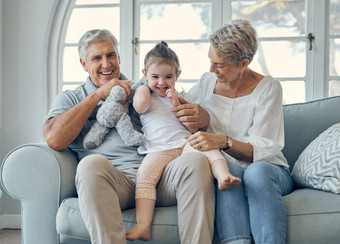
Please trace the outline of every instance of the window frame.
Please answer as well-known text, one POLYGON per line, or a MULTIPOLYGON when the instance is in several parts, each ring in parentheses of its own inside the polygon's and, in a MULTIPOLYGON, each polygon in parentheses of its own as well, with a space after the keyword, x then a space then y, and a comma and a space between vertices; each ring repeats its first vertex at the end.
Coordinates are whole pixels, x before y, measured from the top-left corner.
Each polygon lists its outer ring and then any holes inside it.
MULTIPOLYGON (((160 0, 156 1, 140 0, 134 0, 134 23, 133 36, 132 40, 137 37, 139 45, 142 44, 157 44, 160 40, 140 40, 140 6, 143 5, 166 4, 179 4, 202 3, 211 3, 212 7, 212 21, 211 19, 212 24, 211 28, 218 27, 221 22, 221 17, 220 15, 221 11, 219 11, 218 6, 222 6, 221 0, 187 0, 183 1, 177 0, 160 0), (214 15, 214 10, 218 14, 214 15)), ((198 38, 196 39, 173 39, 169 40, 163 39, 171 46, 172 44, 199 43, 209 43, 208 38, 198 38)), ((141 75, 142 64, 139 64, 140 57, 136 55, 132 54, 133 56, 133 75, 132 73, 133 80, 140 79, 141 75)), ((197 81, 197 79, 186 79, 180 78, 180 83, 193 83, 197 81)), ((134 48, 134 44, 133 46, 132 50, 134 48)))
MULTIPOLYGON (((276 77, 274 78, 282 82, 293 80, 305 81, 305 101, 309 101, 317 99, 324 98, 329 96, 329 83, 331 79, 340 80, 340 76, 329 76, 329 40, 332 38, 339 38, 340 35, 330 35, 329 30, 330 4, 330 0, 323 1, 315 0, 306 0, 306 36, 290 37, 259 37, 259 42, 286 40, 302 40, 306 41, 306 73, 305 77, 276 77), (313 51, 308 51, 309 45, 307 41, 307 33, 312 33, 315 37, 313 44, 313 51)), ((68 22, 75 6, 75 0, 67 0, 65 1, 58 1, 52 26, 50 36, 48 52, 47 69, 48 82, 47 86, 48 102, 48 108, 57 94, 62 90, 63 55, 65 46, 76 46, 76 44, 65 44, 65 38, 68 22)), ((140 0, 121 0, 119 4, 120 6, 120 43, 125 43, 119 47, 122 62, 121 67, 122 72, 133 79, 137 79, 140 75, 140 70, 136 64, 134 55, 133 51, 134 47, 132 41, 139 32, 139 4, 140 0)), ((212 4, 212 31, 219 27, 224 23, 231 19, 232 13, 231 5, 234 0, 210 0, 212 4)), ((208 2, 204 0, 188 1, 170 0, 173 3, 208 2)), ((170 1, 143 1, 143 3, 169 3, 170 1)), ((172 40, 168 43, 177 43, 172 40)), ((97 6, 102 4, 94 4, 93 6, 97 6)), ((89 7, 88 4, 83 7, 89 7)), ((148 43, 148 41, 144 41, 143 43, 148 43)))
POLYGON ((306 101, 324 98, 329 96, 329 28, 329 0, 324 1, 312 0, 307 0, 307 28, 307 29, 311 30, 306 33, 314 33, 315 38, 315 42, 312 44, 316 46, 315 47, 310 54, 309 64, 307 56, 307 68, 311 68, 306 70, 307 75, 306 84, 306 101), (308 22, 308 14, 311 14, 310 22, 308 22), (316 82, 320 80, 324 82, 316 82), (310 3, 310 8, 308 5, 310 3))
POLYGON ((66 31, 64 27, 65 22, 69 17, 73 9, 72 7, 71 7, 75 0, 67 0, 63 1, 59 1, 55 9, 55 15, 52 22, 49 43, 48 47, 47 68, 47 84, 46 88, 47 100, 47 107, 49 108, 52 104, 55 98, 60 91, 59 87, 61 87, 60 83, 62 82, 60 77, 62 77, 62 64, 60 60, 62 60, 63 52, 64 51, 60 43, 65 41, 61 38, 66 35, 65 34, 66 31))

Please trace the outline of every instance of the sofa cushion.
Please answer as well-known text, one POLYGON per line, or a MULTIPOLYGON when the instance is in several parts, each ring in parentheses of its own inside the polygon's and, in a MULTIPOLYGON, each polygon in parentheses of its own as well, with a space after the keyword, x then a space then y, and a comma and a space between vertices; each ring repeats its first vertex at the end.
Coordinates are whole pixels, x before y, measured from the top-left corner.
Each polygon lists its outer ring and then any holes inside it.
POLYGON ((326 215, 337 214, 340 216, 340 195, 330 193, 324 191, 307 188, 297 189, 291 193, 283 197, 284 202, 287 216, 294 216, 317 215, 322 215, 322 214, 326 215))
POLYGON ((307 187, 328 191, 335 193, 340 193, 340 123, 337 123, 326 130, 322 133, 314 140, 313 140, 301 154, 293 167, 292 174, 293 178, 298 186, 307 187))
POLYGON ((340 232, 338 226, 340 226, 340 195, 304 187, 303 189, 298 189, 283 197, 283 200, 285 205, 287 217, 287 244, 299 244, 322 243, 328 244, 333 243, 339 243, 340 237, 340 232))
MULTIPOLYGON (((57 212, 56 223, 57 232, 63 236, 74 238, 80 240, 90 240, 90 237, 80 212, 78 198, 68 198, 64 199, 57 212)), ((171 206, 169 207, 156 207, 155 209, 153 221, 151 229, 152 240, 147 243, 153 244, 160 243, 161 239, 163 244, 167 244, 180 243, 177 222, 177 206, 171 206)), ((123 210, 123 222, 126 229, 130 229, 136 225, 135 209, 123 210)), ((145 243, 141 241, 135 241, 134 244, 145 243)))
POLYGON ((283 149, 283 153, 292 169, 299 156, 306 147, 321 133, 334 124, 340 122, 340 96, 321 99, 308 102, 296 104, 288 104, 283 106, 285 137, 285 145, 283 149))

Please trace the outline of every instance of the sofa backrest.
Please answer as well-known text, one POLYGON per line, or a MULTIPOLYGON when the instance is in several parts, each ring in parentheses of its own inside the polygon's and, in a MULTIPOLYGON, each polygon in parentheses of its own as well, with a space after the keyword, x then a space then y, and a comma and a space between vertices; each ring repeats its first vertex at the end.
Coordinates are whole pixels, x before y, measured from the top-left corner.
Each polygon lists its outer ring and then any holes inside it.
POLYGON ((285 146, 283 150, 283 153, 292 169, 299 156, 302 152, 309 144, 312 141, 321 133, 332 125, 340 122, 340 96, 306 102, 304 103, 283 105, 285 135, 285 146))

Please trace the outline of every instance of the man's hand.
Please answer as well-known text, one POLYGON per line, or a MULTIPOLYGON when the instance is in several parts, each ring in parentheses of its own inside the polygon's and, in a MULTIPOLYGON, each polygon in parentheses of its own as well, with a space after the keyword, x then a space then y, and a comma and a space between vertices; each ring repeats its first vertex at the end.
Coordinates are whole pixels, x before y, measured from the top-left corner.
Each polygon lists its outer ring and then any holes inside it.
POLYGON ((108 97, 113 86, 119 85, 125 89, 126 93, 126 100, 130 94, 130 87, 132 84, 131 82, 124 80, 119 80, 115 78, 101 86, 96 91, 85 98, 85 99, 75 106, 67 111, 52 118, 45 124, 44 129, 44 134, 47 142, 50 147, 56 150, 64 150, 77 137, 100 100, 104 100, 108 97))
POLYGON ((130 81, 124 80, 119 80, 116 78, 115 78, 110 81, 106 83, 97 89, 99 90, 95 91, 98 93, 101 99, 101 100, 105 100, 109 95, 112 88, 113 87, 117 85, 122 86, 120 87, 124 88, 126 96, 125 98, 125 102, 130 95, 130 92, 131 94, 130 88, 132 84, 130 81))
POLYGON ((172 111, 176 113, 175 115, 181 122, 185 127, 196 128, 199 130, 203 130, 204 131, 208 128, 210 121, 210 116, 208 112, 198 104, 194 103, 190 103, 183 98, 179 97, 181 104, 173 108, 172 111))

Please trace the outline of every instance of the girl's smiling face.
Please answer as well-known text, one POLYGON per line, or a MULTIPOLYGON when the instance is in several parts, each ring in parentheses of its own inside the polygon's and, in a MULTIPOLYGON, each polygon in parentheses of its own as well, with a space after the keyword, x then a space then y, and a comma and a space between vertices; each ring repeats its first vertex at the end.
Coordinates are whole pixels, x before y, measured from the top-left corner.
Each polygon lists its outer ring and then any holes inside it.
POLYGON ((146 79, 147 79, 149 88, 154 92, 160 96, 166 96, 166 92, 169 88, 174 87, 175 82, 179 76, 180 72, 177 72, 176 66, 165 63, 152 63, 149 67, 147 71, 144 68, 142 71, 146 79))

